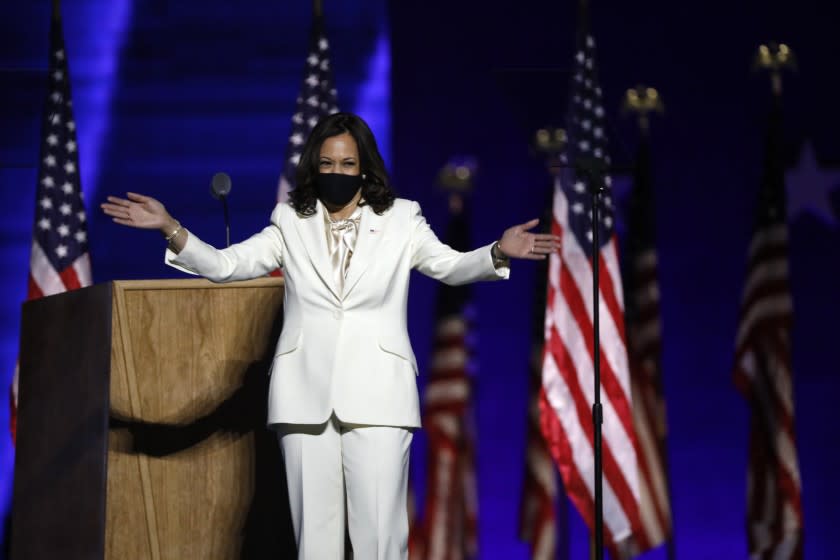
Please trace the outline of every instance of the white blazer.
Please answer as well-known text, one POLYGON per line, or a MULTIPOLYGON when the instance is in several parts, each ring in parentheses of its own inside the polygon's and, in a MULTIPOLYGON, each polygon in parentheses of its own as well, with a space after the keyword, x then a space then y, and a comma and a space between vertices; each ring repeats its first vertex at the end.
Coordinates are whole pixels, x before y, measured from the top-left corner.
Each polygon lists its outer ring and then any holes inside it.
POLYGON ((271 225, 248 239, 219 251, 191 234, 179 255, 167 250, 165 262, 188 273, 198 274, 218 283, 256 278, 282 266, 285 278, 284 323, 272 364, 268 403, 268 423, 321 424, 334 413, 342 422, 407 427, 420 427, 419 399, 416 384, 417 365, 407 332, 407 301, 410 269, 415 268, 422 273, 451 285, 509 277, 508 267, 494 268, 490 245, 463 254, 440 242, 425 220, 417 202, 398 198, 390 209, 378 216, 369 206, 363 206, 356 246, 347 272, 343 296, 336 293, 327 246, 322 204, 318 201, 315 214, 304 218, 287 203, 277 204, 271 216, 271 225))

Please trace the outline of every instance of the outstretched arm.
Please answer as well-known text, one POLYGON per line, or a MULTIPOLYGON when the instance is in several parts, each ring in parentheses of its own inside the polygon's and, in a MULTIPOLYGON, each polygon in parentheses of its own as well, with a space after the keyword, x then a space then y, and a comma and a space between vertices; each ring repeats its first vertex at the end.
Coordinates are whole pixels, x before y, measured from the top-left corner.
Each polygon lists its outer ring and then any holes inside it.
POLYGON ((509 258, 543 259, 559 247, 559 238, 549 234, 536 234, 526 231, 537 225, 538 221, 534 220, 507 229, 499 241, 471 251, 463 253, 455 250, 440 241, 431 229, 422 214, 418 203, 412 202, 412 266, 422 273, 451 285, 458 285, 483 280, 490 280, 509 277, 509 258))
POLYGON ((177 254, 183 249, 188 237, 188 233, 167 211, 162 203, 153 198, 136 193, 127 192, 127 199, 114 196, 107 196, 107 202, 100 205, 105 214, 111 216, 114 222, 119 224, 142 229, 158 229, 169 243, 170 248, 177 254))
POLYGON ((260 277, 282 266, 283 242, 279 229, 274 222, 281 207, 277 205, 270 225, 248 239, 224 249, 219 250, 203 242, 196 235, 191 235, 169 214, 161 203, 153 198, 135 193, 127 193, 127 199, 111 196, 100 207, 117 223, 134 228, 159 230, 169 244, 169 249, 166 253, 165 262, 185 272, 200 275, 214 282, 225 282, 260 277))

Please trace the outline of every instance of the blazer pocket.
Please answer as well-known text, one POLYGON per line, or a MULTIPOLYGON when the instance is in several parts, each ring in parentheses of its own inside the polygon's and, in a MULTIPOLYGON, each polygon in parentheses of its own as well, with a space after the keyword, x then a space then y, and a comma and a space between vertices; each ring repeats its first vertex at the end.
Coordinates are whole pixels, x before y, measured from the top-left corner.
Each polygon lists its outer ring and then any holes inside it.
POLYGON ((277 344, 275 356, 278 356, 289 353, 297 349, 302 344, 302 329, 295 329, 289 332, 282 331, 277 344))
POLYGON ((415 374, 419 373, 415 357, 411 348, 410 344, 405 337, 387 336, 380 335, 378 339, 378 344, 381 350, 394 355, 408 362, 411 366, 415 374))

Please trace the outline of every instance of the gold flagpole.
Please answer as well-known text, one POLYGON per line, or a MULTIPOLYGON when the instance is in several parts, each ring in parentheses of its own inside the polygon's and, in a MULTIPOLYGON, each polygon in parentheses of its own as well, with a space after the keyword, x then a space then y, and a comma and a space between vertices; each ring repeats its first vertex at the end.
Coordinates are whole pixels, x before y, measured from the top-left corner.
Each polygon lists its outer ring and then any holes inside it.
POLYGON ((645 135, 649 134, 650 124, 649 113, 654 112, 661 114, 664 112, 664 107, 661 97, 656 89, 639 85, 635 88, 628 89, 626 93, 622 109, 622 113, 636 113, 638 122, 642 134, 645 135))
POLYGON ((793 70, 797 69, 795 56, 789 46, 783 43, 778 43, 772 42, 767 44, 763 44, 759 46, 754 62, 753 68, 767 70, 770 72, 772 92, 776 98, 780 98, 782 93, 782 78, 781 74, 782 70, 789 69, 793 70))

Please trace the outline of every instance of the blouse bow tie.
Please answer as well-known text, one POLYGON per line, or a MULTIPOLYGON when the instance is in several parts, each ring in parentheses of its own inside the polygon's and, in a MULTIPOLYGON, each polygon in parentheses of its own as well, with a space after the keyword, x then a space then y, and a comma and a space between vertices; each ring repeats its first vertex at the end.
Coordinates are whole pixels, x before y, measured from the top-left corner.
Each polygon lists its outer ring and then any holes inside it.
POLYGON ((332 233, 340 232, 341 234, 345 233, 349 229, 358 229, 359 218, 348 218, 330 222, 330 229, 332 233))
POLYGON ((360 219, 361 215, 335 221, 329 221, 329 234, 328 238, 329 242, 330 258, 333 270, 334 279, 340 294, 343 294, 344 283, 352 254, 356 241, 358 233, 360 219))

